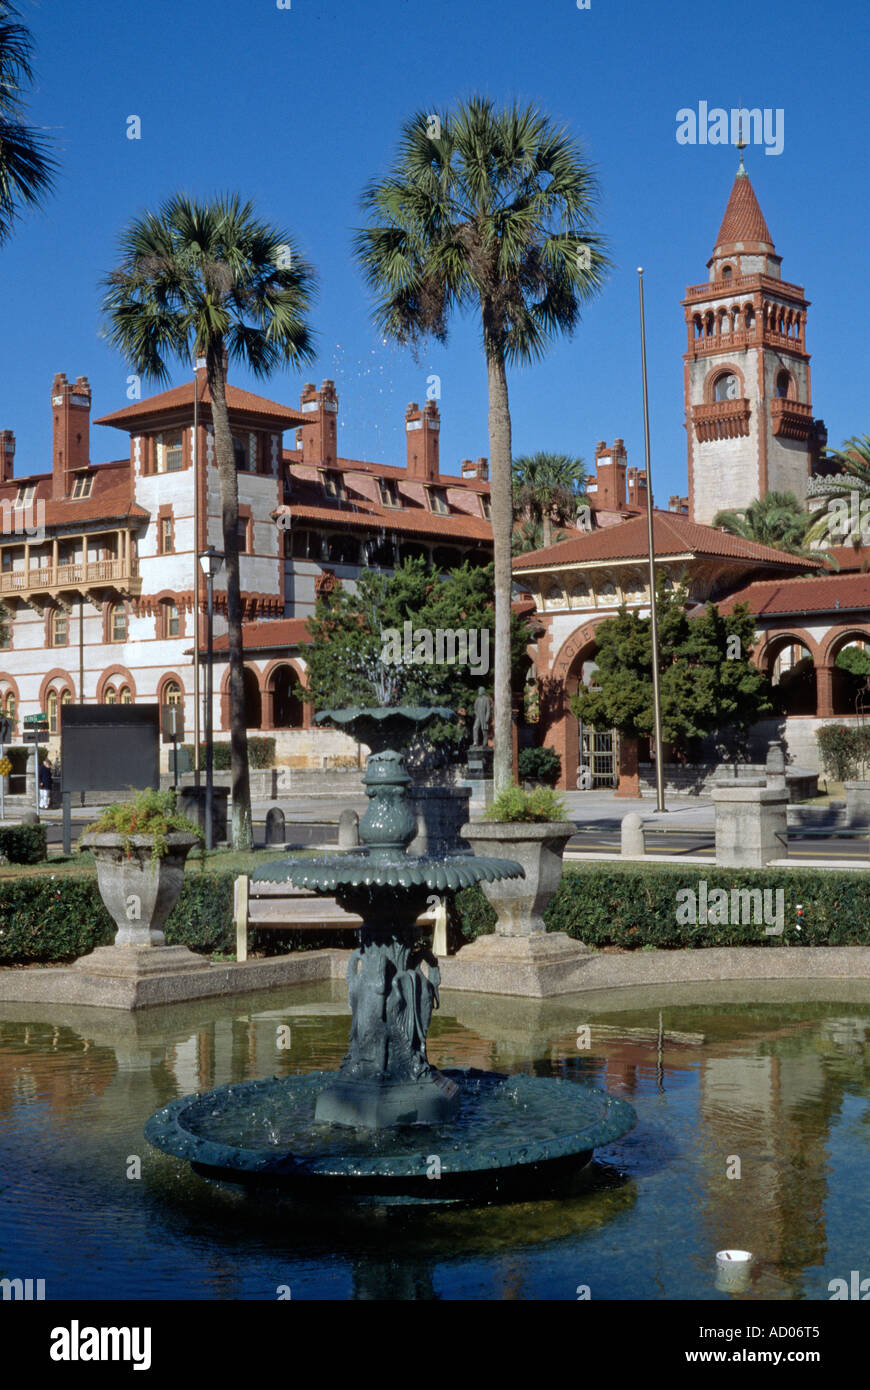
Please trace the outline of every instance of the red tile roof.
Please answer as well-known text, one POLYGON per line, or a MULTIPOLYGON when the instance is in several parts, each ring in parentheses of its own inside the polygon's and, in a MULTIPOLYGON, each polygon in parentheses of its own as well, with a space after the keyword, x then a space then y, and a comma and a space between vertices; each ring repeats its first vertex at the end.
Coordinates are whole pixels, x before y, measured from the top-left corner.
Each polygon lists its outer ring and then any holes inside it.
MULTIPOLYGON (((313 640, 307 626, 307 618, 267 620, 243 624, 243 645, 246 652, 278 648, 285 649, 308 643, 313 640)), ((214 637, 214 651, 219 652, 228 652, 228 634, 214 637)))
POLYGON ((292 503, 287 507, 278 507, 272 516, 289 511, 294 521, 325 523, 354 528, 379 529, 424 535, 446 540, 470 540, 492 544, 492 532, 490 524, 481 518, 475 518, 459 512, 453 512, 448 516, 428 512, 422 507, 416 509, 407 507, 389 508, 365 499, 358 499, 351 503, 340 504, 334 501, 332 506, 292 503))
MULTIPOLYGON (((150 397, 98 419, 94 423, 125 429, 147 419, 192 405, 193 401, 193 380, 150 397)), ((283 425, 284 429, 303 424, 310 418, 296 410, 228 383, 226 389, 228 410, 262 417, 283 425)), ((200 389, 199 402, 210 413, 211 399, 207 383, 203 382, 200 389)))
MULTIPOLYGON (((52 496, 53 478, 51 473, 17 477, 6 483, 0 483, 0 501, 14 500, 21 486, 35 485, 34 502, 37 506, 36 521, 42 523, 40 508, 44 504, 44 524, 48 527, 71 527, 80 522, 122 520, 128 518, 147 520, 151 514, 131 499, 130 460, 121 460, 95 466, 90 471, 93 478, 91 497, 76 500, 68 499, 54 500, 52 496)), ((29 508, 25 508, 23 514, 29 517, 29 508)))
MULTIPOLYGON (((682 514, 653 510, 654 554, 660 558, 690 554, 804 569, 821 568, 822 562, 802 558, 734 536, 716 528, 692 522, 682 514)), ((645 559, 648 552, 647 522, 645 516, 636 516, 618 525, 583 533, 555 545, 522 555, 513 561, 514 570, 536 570, 556 565, 612 560, 645 559)))
POLYGON ((755 582, 734 593, 718 605, 721 613, 730 613, 737 603, 747 603, 752 613, 759 617, 789 614, 827 613, 870 609, 870 575, 841 575, 829 574, 824 577, 798 578, 755 582))
POLYGON ((826 547, 827 553, 835 559, 839 566, 839 572, 854 571, 864 571, 870 569, 870 549, 862 546, 855 547, 850 544, 842 546, 832 546, 826 547))
MULTIPOLYGON (((432 480, 411 476, 405 466, 396 466, 338 457, 334 466, 337 471, 365 473, 377 477, 392 478, 422 485, 432 484, 440 486, 466 488, 474 492, 488 494, 490 490, 490 482, 474 477, 440 473, 432 480)), ((285 450, 283 452, 283 460, 289 467, 302 465, 302 450, 285 450)), ((315 462, 304 465, 308 467, 324 466, 315 462)))
POLYGON ((748 175, 742 169, 736 176, 718 235, 714 254, 722 254, 735 243, 762 243, 773 252, 774 244, 748 175))

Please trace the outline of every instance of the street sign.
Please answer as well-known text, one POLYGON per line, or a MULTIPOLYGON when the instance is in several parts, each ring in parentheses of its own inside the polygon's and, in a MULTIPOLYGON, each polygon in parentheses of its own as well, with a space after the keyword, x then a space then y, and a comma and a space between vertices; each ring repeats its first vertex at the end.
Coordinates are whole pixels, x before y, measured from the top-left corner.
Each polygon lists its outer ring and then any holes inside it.
POLYGON ((24 716, 23 724, 25 728, 32 727, 47 727, 49 722, 48 715, 44 713, 39 713, 24 716))
POLYGON ((47 733, 46 729, 41 727, 36 729, 32 728, 25 729, 22 735, 23 742, 28 743, 39 744, 43 742, 47 733))
POLYGON ((184 735, 184 710, 182 704, 161 706, 162 734, 164 744, 165 743, 183 739, 184 735))

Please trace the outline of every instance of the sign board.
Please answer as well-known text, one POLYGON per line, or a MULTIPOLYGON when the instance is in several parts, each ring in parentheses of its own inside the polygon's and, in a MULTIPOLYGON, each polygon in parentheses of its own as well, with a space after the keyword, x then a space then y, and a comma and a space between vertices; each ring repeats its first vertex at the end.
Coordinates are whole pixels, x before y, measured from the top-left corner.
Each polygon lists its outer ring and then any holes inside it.
POLYGON ((23 724, 25 728, 41 727, 46 728, 49 722, 47 714, 41 713, 24 716, 23 724))
POLYGON ((163 741, 165 743, 184 739, 184 710, 181 704, 174 704, 161 706, 162 731, 163 741))
POLYGON ((137 790, 159 787, 160 706, 156 703, 133 705, 67 705, 61 707, 61 792, 137 790))

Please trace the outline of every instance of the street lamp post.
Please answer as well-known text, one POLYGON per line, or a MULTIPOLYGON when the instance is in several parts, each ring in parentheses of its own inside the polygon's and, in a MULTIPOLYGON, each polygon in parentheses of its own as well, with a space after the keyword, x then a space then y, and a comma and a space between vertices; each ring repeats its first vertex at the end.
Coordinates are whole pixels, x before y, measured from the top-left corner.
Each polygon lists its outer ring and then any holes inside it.
POLYGON ((205 730, 206 752, 205 826, 205 845, 207 852, 213 848, 213 654, 214 582, 225 556, 210 545, 208 550, 199 556, 200 564, 207 580, 207 646, 205 730))
POLYGON ((653 501, 651 467, 645 326, 643 276, 643 268, 638 266, 638 273, 643 395, 645 458, 647 493, 648 553, 650 595, 651 651, 652 661, 657 812, 666 811, 664 796, 664 772, 662 754, 662 730, 659 663, 658 654, 658 632, 654 546, 653 501))

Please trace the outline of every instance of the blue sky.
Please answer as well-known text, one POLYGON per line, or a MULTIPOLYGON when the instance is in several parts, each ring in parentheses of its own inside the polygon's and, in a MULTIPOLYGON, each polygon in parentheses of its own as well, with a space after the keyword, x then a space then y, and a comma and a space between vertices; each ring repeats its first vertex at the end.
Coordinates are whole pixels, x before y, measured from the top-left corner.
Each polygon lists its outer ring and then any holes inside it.
MULTIPOLYGON (((340 395, 340 453, 402 464, 404 406, 425 399, 427 375, 441 376, 441 469, 455 473, 461 458, 488 454, 486 384, 477 323, 458 318, 446 348, 425 349, 419 362, 375 335, 364 285, 350 255, 361 187, 389 167, 401 122, 417 109, 441 109, 478 90, 499 101, 532 101, 572 130, 598 169, 601 187, 599 229, 609 238, 615 269, 573 338, 558 342, 543 363, 511 372, 514 453, 555 448, 593 458, 596 440, 624 436, 631 464, 643 464, 636 266, 645 265, 654 485, 657 504, 686 489, 682 356, 686 344, 681 300, 687 284, 702 280, 738 162, 731 146, 678 145, 676 113, 682 108, 749 106, 784 110, 784 149, 778 156, 750 146, 745 162, 783 262, 783 277, 804 285, 811 302, 806 339, 812 356, 813 402, 834 443, 870 428, 867 407, 868 339, 863 308, 867 234, 868 130, 865 97, 870 8, 859 0, 770 0, 712 5, 694 0, 592 0, 587 11, 570 0, 296 0, 285 11, 272 0, 149 0, 136 6, 93 0, 82 6, 19 0, 35 37, 38 74, 30 118, 55 132, 61 166, 57 190, 41 213, 27 216, 0 254, 3 314, 0 428, 15 429, 18 474, 50 467, 50 384, 56 370, 91 378, 96 416, 124 406, 127 367, 99 337, 99 280, 114 263, 118 231, 131 216, 179 189, 202 196, 232 188, 253 199, 262 215, 288 228, 320 272, 320 292, 313 316, 320 356, 310 372, 277 375, 263 387, 236 373, 236 382, 295 405, 303 381, 334 377, 340 395), (130 114, 141 117, 142 139, 125 138, 130 114)), ((122 436, 95 428, 91 456, 98 462, 123 454, 122 436)))

